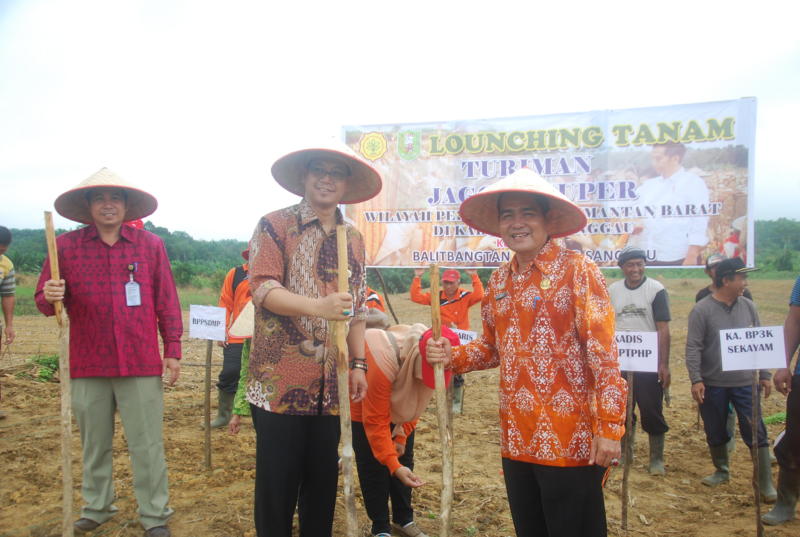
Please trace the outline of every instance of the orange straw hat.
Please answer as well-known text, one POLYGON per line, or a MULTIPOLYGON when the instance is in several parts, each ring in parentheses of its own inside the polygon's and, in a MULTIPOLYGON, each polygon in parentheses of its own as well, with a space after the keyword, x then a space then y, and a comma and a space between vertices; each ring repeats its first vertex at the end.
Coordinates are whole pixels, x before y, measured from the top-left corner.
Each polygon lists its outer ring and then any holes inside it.
POLYGON ((333 158, 344 161, 349 167, 351 175, 347 180, 347 190, 340 203, 345 204, 359 203, 372 198, 380 192, 382 187, 382 179, 380 173, 372 166, 360 157, 347 145, 340 143, 329 142, 318 146, 292 152, 276 160, 271 169, 272 175, 281 186, 290 192, 302 197, 304 193, 303 181, 310 161, 317 158, 333 158))
POLYGON ((126 205, 125 220, 130 221, 144 218, 156 211, 158 204, 156 198, 150 194, 133 186, 105 167, 80 183, 74 188, 58 196, 54 204, 56 211, 62 216, 71 220, 86 224, 91 224, 93 219, 90 213, 87 194, 91 189, 100 188, 112 188, 124 190, 126 197, 126 205))
POLYGON ((458 209, 463 222, 475 229, 493 236, 500 236, 498 202, 501 194, 516 192, 536 195, 545 197, 549 203, 549 208, 545 216, 545 220, 548 233, 551 238, 564 237, 582 230, 587 225, 587 218, 582 209, 572 202, 538 174, 529 168, 522 168, 465 200, 458 209))

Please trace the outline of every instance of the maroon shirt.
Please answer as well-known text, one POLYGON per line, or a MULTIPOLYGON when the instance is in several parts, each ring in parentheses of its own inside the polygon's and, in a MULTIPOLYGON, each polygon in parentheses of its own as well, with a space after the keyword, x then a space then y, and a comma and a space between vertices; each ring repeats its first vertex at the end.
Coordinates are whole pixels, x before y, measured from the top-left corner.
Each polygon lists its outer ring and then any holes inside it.
MULTIPOLYGON (((61 277, 67 283, 64 302, 70 321, 70 372, 72 378, 96 377, 160 376, 163 372, 158 340, 159 331, 164 343, 164 357, 181 358, 182 319, 180 305, 165 248, 160 238, 149 232, 122 226, 119 240, 112 246, 103 243, 94 224, 61 235, 56 239, 61 277), (135 264, 134 280, 140 284, 141 306, 126 306, 125 284, 130 280, 129 264, 135 264)), ((36 305, 44 315, 54 315, 54 307, 44 299, 43 284, 50 279, 50 265, 48 257, 44 263, 35 294, 36 305)))

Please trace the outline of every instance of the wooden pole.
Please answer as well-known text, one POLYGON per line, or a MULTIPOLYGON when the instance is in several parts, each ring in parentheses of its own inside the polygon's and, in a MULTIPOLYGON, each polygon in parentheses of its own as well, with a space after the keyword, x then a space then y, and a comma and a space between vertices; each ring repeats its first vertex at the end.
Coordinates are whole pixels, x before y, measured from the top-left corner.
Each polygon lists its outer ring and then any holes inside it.
POLYGON ((205 435, 204 439, 205 461, 205 466, 206 470, 211 470, 212 465, 211 460, 211 428, 210 424, 211 420, 211 361, 213 344, 211 340, 207 340, 207 347, 205 369, 205 387, 204 416, 205 435))
MULTIPOLYGON (((346 529, 348 537, 356 537, 358 530, 358 522, 355 501, 353 481, 353 470, 354 454, 352 444, 352 429, 350 409, 349 382, 349 371, 347 339, 348 321, 334 321, 333 328, 337 353, 337 378, 342 449, 342 467, 344 487, 344 497, 346 512, 346 529)), ((348 292, 349 285, 348 278, 349 268, 346 227, 342 225, 337 225, 338 278, 338 292, 348 292)))
MULTIPOLYGON (((453 496, 453 462, 452 435, 449 424, 450 408, 448 408, 447 388, 445 384, 444 368, 443 364, 439 363, 434 365, 435 383, 435 395, 436 399, 438 424, 442 449, 442 478, 441 511, 440 519, 441 523, 439 537, 449 537, 451 533, 451 515, 453 496)), ((431 309, 433 337, 438 340, 441 336, 441 323, 439 277, 439 266, 432 263, 430 271, 431 293, 431 309)))
POLYGON ((633 399, 634 379, 632 371, 627 371, 626 376, 628 387, 626 406, 626 429, 624 447, 624 463, 622 485, 621 526, 623 530, 627 532, 628 528, 629 486, 629 475, 633 457, 633 443, 631 439, 633 436, 633 418, 633 399))
POLYGON ((374 268, 380 282, 383 293, 383 297, 390 312, 396 324, 400 324, 397 316, 391 304, 389 299, 389 295, 386 284, 382 275, 379 268, 374 268))
POLYGON ((752 483, 754 492, 754 498, 757 534, 757 537, 763 537, 764 533, 764 529, 761 519, 761 515, 759 474, 757 433, 759 423, 760 423, 758 410, 759 406, 759 393, 758 389, 759 381, 759 370, 753 370, 752 400, 751 431, 752 434, 751 447, 751 457, 753 465, 752 483))
MULTIPOLYGON (((69 350, 69 330, 68 321, 64 315, 62 302, 54 302, 55 315, 59 326, 59 371, 61 402, 61 443, 62 465, 62 537, 73 537, 74 528, 72 518, 73 494, 71 454, 72 450, 72 425, 69 350)), ((44 211, 46 239, 51 270, 51 279, 60 280, 59 262, 51 211, 44 211)))

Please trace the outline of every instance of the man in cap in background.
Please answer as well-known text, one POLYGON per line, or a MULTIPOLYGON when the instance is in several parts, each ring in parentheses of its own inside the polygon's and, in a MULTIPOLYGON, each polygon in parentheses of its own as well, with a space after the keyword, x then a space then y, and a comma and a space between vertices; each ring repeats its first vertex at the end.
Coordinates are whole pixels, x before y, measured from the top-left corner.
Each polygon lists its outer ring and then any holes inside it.
MULTIPOLYGON (((226 341, 218 343, 223 347, 223 367, 219 374, 218 389, 218 413, 215 419, 210 424, 212 428, 218 428, 225 427, 231 419, 234 399, 237 390, 240 373, 243 345, 246 338, 231 336, 230 329, 241 312, 251 299, 248 277, 248 264, 246 262, 229 270, 224 279, 221 289, 218 306, 226 309, 226 341)), ((247 262, 249 255, 249 248, 242 252, 243 259, 247 262)))
POLYGON ((790 298, 789 311, 784 324, 784 335, 787 367, 776 371, 773 380, 776 389, 787 397, 786 426, 784 433, 778 436, 774 449, 779 467, 777 495, 777 501, 772 510, 762 516, 762 521, 769 525, 777 525, 794 519, 800 490, 800 358, 796 362, 793 375, 790 368, 792 360, 800 344, 800 276, 795 282, 790 298))
MULTIPOLYGON (((483 285, 475 269, 467 269, 472 281, 472 291, 459 287, 461 276, 456 269, 446 269, 441 276, 440 305, 441 319, 444 326, 470 331, 469 309, 476 304, 480 303, 484 295, 483 285)), ((421 277, 426 270, 422 268, 415 268, 410 290, 411 301, 424 305, 431 305, 431 293, 423 293, 421 289, 421 277)), ((453 411, 459 415, 463 408, 464 384, 463 375, 455 375, 453 382, 453 411)))
POLYGON ((133 484, 139 508, 139 516, 147 537, 168 537, 170 532, 166 524, 173 511, 168 505, 168 482, 162 435, 163 421, 163 400, 162 373, 169 372, 169 385, 175 385, 180 371, 182 321, 180 305, 165 248, 160 238, 149 232, 122 225, 124 221, 145 217, 155 211, 158 203, 153 196, 132 186, 105 168, 55 199, 55 209, 61 216, 88 226, 58 236, 57 243, 61 280, 50 279, 50 258, 45 260, 35 293, 37 308, 46 315, 55 315, 54 303, 62 300, 70 319, 70 368, 72 407, 80 430, 83 455, 82 495, 86 503, 74 528, 80 532, 92 531, 115 514, 112 457, 115 411, 119 409, 133 469, 133 484), (158 332, 163 340, 164 358, 159 353, 158 332))
POLYGON ((553 239, 580 231, 587 224, 584 212, 533 171, 525 167, 464 201, 459 212, 464 223, 485 233, 502 238, 515 255, 510 262, 500 266, 490 277, 482 307, 483 333, 477 340, 453 350, 444 338, 428 343, 428 360, 432 363, 443 362, 457 374, 500 366, 500 404, 502 464, 510 508, 517 535, 603 536, 607 534, 602 482, 606 467, 618 463, 625 419, 626 384, 619 371, 614 332, 614 315, 603 277, 596 265, 581 253, 568 250, 553 239))
MULTIPOLYGON (((711 279, 711 283, 698 291, 695 298, 695 303, 699 301, 712 293, 716 288, 714 283, 715 279, 716 267, 720 262, 728 258, 722 254, 716 253, 708 256, 706 260, 704 272, 711 279)), ((727 446, 729 454, 734 453, 736 442, 735 436, 736 418, 736 414, 732 404, 729 404, 727 420, 726 421, 726 428, 729 439, 727 446)), ((746 286, 742 295, 749 300, 753 300, 752 294, 746 286)))
MULTIPOLYGON (((627 247, 619 253, 618 262, 625 278, 609 285, 609 293, 615 313, 617 331, 657 332, 658 342, 658 369, 657 373, 633 372, 633 398, 641 414, 642 427, 649 437, 650 456, 648 472, 653 475, 664 475, 664 436, 669 429, 663 414, 663 392, 669 387, 671 379, 669 364, 670 340, 669 323, 671 319, 667 291, 661 283, 645 275, 646 253, 635 247, 627 247)), ((631 430, 626 431, 625 441, 634 443, 636 422, 634 413, 631 430)))
MULTIPOLYGON (((751 448, 752 438, 751 418, 752 414, 752 372, 747 370, 722 371, 720 330, 760 326, 759 316, 753 302, 742 296, 747 283, 747 273, 757 269, 747 268, 741 258, 725 259, 716 265, 713 292, 695 304, 689 315, 685 362, 691 383, 691 392, 700 409, 712 462, 716 469, 714 473, 702 479, 703 484, 713 487, 730 480, 729 453, 726 445, 730 438, 726 426, 728 406, 732 403, 738 415, 740 432, 745 443, 751 448)), ((757 440, 760 487, 763 500, 768 503, 775 502, 776 494, 772 481, 768 443, 765 425, 760 419, 760 404, 758 409, 757 440)), ((770 372, 762 369, 759 373, 761 388, 766 398, 770 392, 770 372)))
POLYGON ((350 364, 350 394, 353 401, 362 401, 366 391, 364 335, 366 314, 365 248, 361 234, 348 223, 347 233, 350 294, 337 291, 337 249, 336 226, 345 224, 337 204, 362 202, 378 194, 382 183, 380 173, 345 146, 337 146, 299 150, 281 157, 272 165, 272 175, 281 186, 303 198, 300 203, 265 215, 260 219, 250 243, 250 286, 255 308, 255 328, 252 340, 247 391, 257 436, 255 498, 255 523, 258 536, 291 537, 295 505, 299 511, 300 531, 303 536, 331 536, 338 477, 339 407, 335 349, 328 321, 351 321, 347 341, 350 364))

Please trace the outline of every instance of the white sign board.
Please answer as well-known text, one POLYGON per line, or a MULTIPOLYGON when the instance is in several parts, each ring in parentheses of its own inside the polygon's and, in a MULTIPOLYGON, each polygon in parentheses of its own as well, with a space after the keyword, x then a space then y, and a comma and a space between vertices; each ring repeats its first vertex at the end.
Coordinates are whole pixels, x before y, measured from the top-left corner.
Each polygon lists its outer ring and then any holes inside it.
POLYGON ((720 330, 720 338, 722 365, 723 371, 768 369, 782 368, 786 367, 783 326, 770 326, 768 327, 753 327, 737 329, 720 330))
POLYGON ((225 308, 213 306, 190 305, 190 313, 189 320, 190 326, 189 337, 193 338, 220 341, 225 341, 226 337, 225 330, 226 311, 225 308))
POLYGON ((619 353, 620 370, 624 371, 645 372, 657 372, 658 368, 658 341, 657 332, 620 331, 615 333, 615 337, 619 353))
POLYGON ((459 338, 461 345, 465 345, 469 343, 477 338, 477 332, 465 330, 455 329, 451 329, 459 338))

